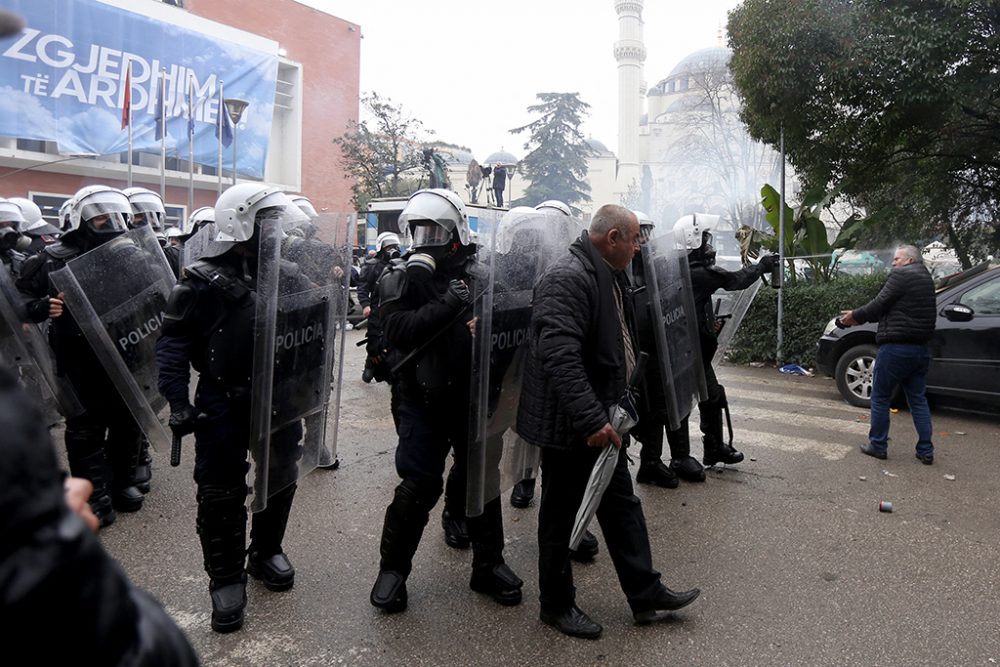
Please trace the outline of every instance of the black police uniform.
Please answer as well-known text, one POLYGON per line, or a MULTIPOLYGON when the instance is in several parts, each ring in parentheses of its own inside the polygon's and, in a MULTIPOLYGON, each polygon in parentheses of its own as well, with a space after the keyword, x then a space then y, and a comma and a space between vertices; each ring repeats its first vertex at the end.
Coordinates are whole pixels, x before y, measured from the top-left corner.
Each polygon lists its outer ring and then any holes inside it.
MULTIPOLYGON (((711 302, 712 295, 718 290, 735 291, 745 289, 771 269, 774 260, 767 256, 757 264, 748 266, 738 271, 730 271, 714 265, 714 255, 706 259, 699 249, 689 254, 689 260, 696 312, 698 316, 699 337, 709 399, 699 403, 700 426, 703 436, 705 465, 719 463, 737 463, 743 460, 743 455, 723 440, 723 411, 729 407, 724 387, 719 383, 712 365, 712 360, 719 345, 715 328, 716 319, 711 302)), ((688 439, 688 424, 686 419, 678 431, 667 433, 672 448, 688 439)))
MULTIPOLYGON (((190 264, 170 295, 156 352, 160 392, 171 404, 171 425, 181 431, 192 428, 195 435, 195 461, 194 476, 197 486, 197 526, 213 598, 213 629, 222 632, 238 629, 242 625, 246 572, 262 580, 271 590, 286 590, 293 585, 294 572, 281 547, 296 486, 295 482, 303 429, 299 421, 272 434, 268 471, 270 488, 282 489, 269 497, 266 509, 253 515, 249 552, 249 568, 243 568, 247 555, 246 536, 247 458, 250 435, 253 347, 253 320, 256 303, 256 260, 231 249, 222 255, 190 264), (200 373, 193 409, 189 402, 190 367, 200 373)), ((287 262, 282 275, 300 284, 293 291, 309 289, 309 282, 287 262)))
MULTIPOLYGON (((84 413, 66 419, 65 444, 72 475, 89 479, 95 487, 90 504, 104 526, 115 520, 115 510, 130 512, 142 508, 143 496, 133 483, 140 452, 141 429, 83 334, 72 313, 64 306, 63 315, 50 321, 49 341, 55 355, 57 373, 69 379, 84 408, 84 413)), ((92 232, 85 223, 78 230, 65 234, 59 242, 46 247, 42 252, 25 261, 16 287, 31 300, 26 302, 27 315, 32 322, 41 323, 49 318, 49 297, 57 297, 58 291, 50 280, 50 274, 64 267, 68 261, 112 239, 116 234, 92 232)))
MULTIPOLYGON (((664 431, 669 428, 669 420, 666 410, 666 397, 664 393, 652 314, 646 282, 643 256, 639 253, 632 259, 631 274, 633 289, 633 306, 636 319, 639 347, 651 357, 645 371, 639 405, 639 423, 631 430, 631 435, 641 443, 640 456, 640 466, 636 480, 641 483, 651 483, 668 488, 675 488, 678 484, 677 476, 662 463, 664 431)), ((684 450, 684 443, 678 437, 670 442, 672 459, 689 456, 689 446, 684 450)))
MULTIPOLYGON (((401 479, 385 515, 381 544, 380 573, 371 594, 372 604, 388 612, 401 611, 408 603, 405 582, 430 512, 443 492, 442 478, 449 450, 454 457, 449 493, 464 498, 469 430, 469 398, 472 337, 467 325, 472 318, 469 299, 458 295, 450 285, 453 280, 470 281, 471 258, 468 246, 460 246, 455 257, 438 262, 436 273, 424 280, 409 277, 402 263, 393 265, 379 283, 379 307, 387 342, 399 355, 421 350, 400 369, 396 382, 398 394, 399 441, 395 457, 396 471, 401 479)), ((504 542, 500 498, 486 504, 482 515, 468 519, 468 531, 473 549, 473 572, 470 586, 504 604, 519 604, 522 581, 503 563, 504 542)))

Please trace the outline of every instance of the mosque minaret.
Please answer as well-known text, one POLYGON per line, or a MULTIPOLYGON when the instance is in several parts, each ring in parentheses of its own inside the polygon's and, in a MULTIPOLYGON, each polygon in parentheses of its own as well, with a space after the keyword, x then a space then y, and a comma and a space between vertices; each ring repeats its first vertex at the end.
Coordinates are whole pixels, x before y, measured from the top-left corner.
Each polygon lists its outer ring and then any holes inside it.
POLYGON ((643 109, 645 86, 643 79, 643 64, 647 55, 643 40, 643 22, 642 18, 643 0, 615 0, 615 9, 618 16, 619 38, 614 47, 614 53, 618 66, 618 156, 617 189, 623 193, 633 181, 637 184, 641 181, 641 169, 639 159, 639 143, 638 128, 643 109))

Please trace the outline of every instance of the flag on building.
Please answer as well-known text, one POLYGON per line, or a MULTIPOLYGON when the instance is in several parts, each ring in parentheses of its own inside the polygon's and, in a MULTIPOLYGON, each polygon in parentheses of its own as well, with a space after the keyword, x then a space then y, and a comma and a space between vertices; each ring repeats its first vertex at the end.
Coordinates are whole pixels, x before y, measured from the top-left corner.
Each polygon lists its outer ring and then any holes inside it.
POLYGON ((158 141, 162 140, 166 134, 166 122, 165 103, 164 96, 166 79, 163 73, 161 73, 158 86, 155 113, 154 117, 155 123, 155 139, 158 141))
POLYGON ((188 129, 187 127, 188 133, 189 141, 193 141, 195 130, 195 113, 194 90, 194 84, 193 79, 189 77, 188 82, 188 129))
POLYGON ((219 121, 216 125, 215 135, 216 134, 223 146, 229 147, 232 144, 234 136, 234 131, 231 119, 224 103, 221 90, 220 88, 218 109, 219 117, 219 121))
POLYGON ((121 121, 121 129, 128 127, 130 119, 131 101, 131 82, 130 78, 131 68, 131 61, 127 64, 124 88, 124 100, 121 121))

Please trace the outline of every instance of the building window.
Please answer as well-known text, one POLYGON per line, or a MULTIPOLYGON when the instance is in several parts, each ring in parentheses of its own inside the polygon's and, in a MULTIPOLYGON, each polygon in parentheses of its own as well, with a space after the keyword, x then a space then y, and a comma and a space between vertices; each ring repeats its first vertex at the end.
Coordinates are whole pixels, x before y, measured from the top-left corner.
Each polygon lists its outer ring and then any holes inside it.
POLYGON ((61 221, 59 220, 58 213, 64 202, 70 198, 70 195, 42 194, 30 194, 30 198, 40 209, 44 220, 57 228, 61 228, 61 221))

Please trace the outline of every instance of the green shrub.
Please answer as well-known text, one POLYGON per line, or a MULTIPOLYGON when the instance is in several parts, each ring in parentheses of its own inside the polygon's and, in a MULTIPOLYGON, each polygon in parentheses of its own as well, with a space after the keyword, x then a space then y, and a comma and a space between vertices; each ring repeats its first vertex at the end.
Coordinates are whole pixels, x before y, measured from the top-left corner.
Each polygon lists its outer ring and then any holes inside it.
MULTIPOLYGON (((806 283, 787 285, 784 290, 783 354, 785 363, 795 363, 811 369, 815 364, 816 345, 830 319, 838 315, 843 310, 859 307, 870 301, 884 284, 888 274, 867 276, 841 276, 831 282, 822 284, 806 283)), ((729 359, 735 363, 774 362, 777 342, 777 290, 761 288, 747 314, 728 353, 729 359)))

